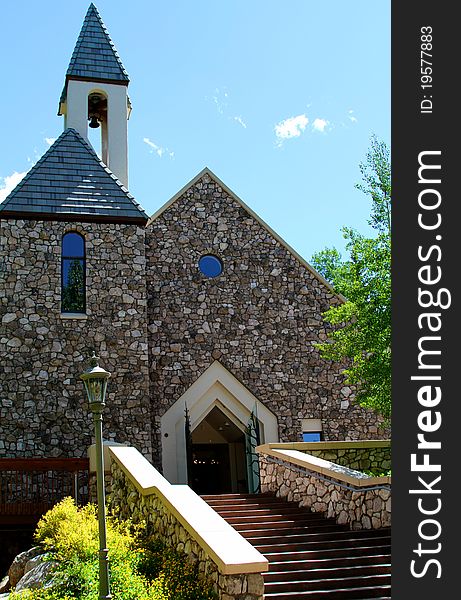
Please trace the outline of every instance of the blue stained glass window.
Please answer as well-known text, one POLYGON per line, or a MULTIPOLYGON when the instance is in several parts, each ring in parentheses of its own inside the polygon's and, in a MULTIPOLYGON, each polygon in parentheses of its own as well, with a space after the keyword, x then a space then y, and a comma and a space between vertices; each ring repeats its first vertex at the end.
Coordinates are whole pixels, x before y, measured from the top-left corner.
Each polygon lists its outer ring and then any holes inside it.
POLYGON ((86 275, 85 242, 83 236, 75 232, 69 232, 64 235, 62 241, 61 266, 61 311, 64 313, 85 313, 86 309, 86 275))
POLYGON ((71 232, 64 235, 62 243, 62 255, 66 257, 84 257, 85 251, 84 245, 84 240, 83 236, 75 232, 71 232))
POLYGON ((303 432, 302 436, 303 438, 303 442, 314 442, 321 441, 321 433, 319 432, 303 432))
POLYGON ((209 278, 213 278, 218 276, 222 273, 223 269, 223 265, 220 259, 213 255, 203 255, 200 259, 198 264, 199 268, 203 275, 209 278))

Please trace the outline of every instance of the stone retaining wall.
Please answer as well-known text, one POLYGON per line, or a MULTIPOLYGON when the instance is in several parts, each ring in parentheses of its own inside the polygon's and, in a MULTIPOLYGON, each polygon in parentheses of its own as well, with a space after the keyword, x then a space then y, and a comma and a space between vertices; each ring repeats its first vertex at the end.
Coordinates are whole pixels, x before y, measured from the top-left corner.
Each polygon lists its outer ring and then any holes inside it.
POLYGON ((178 551, 185 552, 191 562, 198 563, 198 572, 200 577, 211 582, 220 600, 263 600, 264 581, 261 573, 222 574, 213 560, 183 526, 170 510, 155 493, 145 496, 141 495, 114 460, 112 464, 112 491, 108 499, 109 506, 113 509, 118 509, 121 518, 130 518, 135 522, 145 521, 167 545, 178 551))
POLYGON ((259 454, 261 491, 274 493, 279 497, 296 502, 301 506, 309 508, 314 512, 324 513, 326 518, 335 518, 338 524, 349 524, 351 529, 375 529, 391 526, 391 494, 390 487, 368 488, 354 488, 332 477, 302 468, 289 462, 273 458, 265 454, 259 454))
POLYGON ((391 468, 391 449, 389 445, 388 447, 367 447, 333 448, 327 448, 318 450, 312 449, 305 450, 299 449, 309 454, 315 456, 328 460, 336 464, 348 467, 359 471, 368 470, 385 472, 391 468))

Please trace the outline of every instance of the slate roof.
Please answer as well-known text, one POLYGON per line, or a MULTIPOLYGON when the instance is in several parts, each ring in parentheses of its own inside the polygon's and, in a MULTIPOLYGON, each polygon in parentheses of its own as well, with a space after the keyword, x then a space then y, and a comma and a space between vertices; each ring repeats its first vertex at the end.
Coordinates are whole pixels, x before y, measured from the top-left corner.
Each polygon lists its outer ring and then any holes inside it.
POLYGON ((123 66, 113 43, 94 4, 91 3, 88 10, 67 70, 65 83, 61 95, 58 111, 58 115, 62 115, 67 96, 67 82, 71 79, 97 81, 105 81, 125 85, 129 84, 129 77, 123 66))
POLYGON ((135 222, 144 224, 148 219, 147 215, 129 192, 103 162, 99 158, 93 149, 75 129, 67 128, 17 186, 0 205, 0 218, 27 218, 84 221, 121 222, 135 222))
POLYGON ((94 80, 103 80, 124 82, 129 83, 129 78, 97 10, 92 2, 86 14, 66 75, 67 78, 82 78, 94 80))

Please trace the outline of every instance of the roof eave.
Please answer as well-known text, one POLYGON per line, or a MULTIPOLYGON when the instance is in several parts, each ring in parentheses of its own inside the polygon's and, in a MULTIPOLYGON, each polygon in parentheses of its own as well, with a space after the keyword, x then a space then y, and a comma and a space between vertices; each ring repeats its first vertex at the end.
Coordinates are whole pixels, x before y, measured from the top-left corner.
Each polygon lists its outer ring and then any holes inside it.
POLYGON ((100 223, 137 224, 145 227, 149 218, 140 216, 141 217, 116 216, 83 214, 79 213, 52 213, 30 212, 28 213, 19 211, 5 210, 0 210, 0 220, 19 220, 50 221, 85 222, 89 223, 96 222, 100 223))
POLYGON ((76 81, 80 81, 100 83, 108 83, 116 85, 121 85, 128 86, 130 82, 129 78, 123 79, 114 78, 106 77, 95 77, 78 75, 70 74, 66 74, 66 86, 68 81, 72 80, 76 81))

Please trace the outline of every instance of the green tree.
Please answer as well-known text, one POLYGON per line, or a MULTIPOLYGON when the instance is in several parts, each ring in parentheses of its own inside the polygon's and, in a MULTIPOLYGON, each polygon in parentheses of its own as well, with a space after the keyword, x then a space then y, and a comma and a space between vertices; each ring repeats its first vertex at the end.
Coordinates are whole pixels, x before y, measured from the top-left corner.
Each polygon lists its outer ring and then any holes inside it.
POLYGON ((346 301, 339 306, 331 307, 324 315, 325 320, 334 327, 327 342, 317 345, 323 357, 337 361, 346 361, 348 366, 344 371, 348 383, 356 386, 357 391, 356 398, 360 405, 374 410, 390 421, 391 413, 391 173, 389 151, 385 143, 372 136, 366 162, 359 164, 363 182, 355 186, 371 198, 371 214, 368 222, 376 232, 376 237, 367 237, 350 228, 344 227, 343 233, 350 258, 345 261, 336 249, 325 249, 313 255, 312 264, 333 286, 334 290, 345 297, 346 301))

